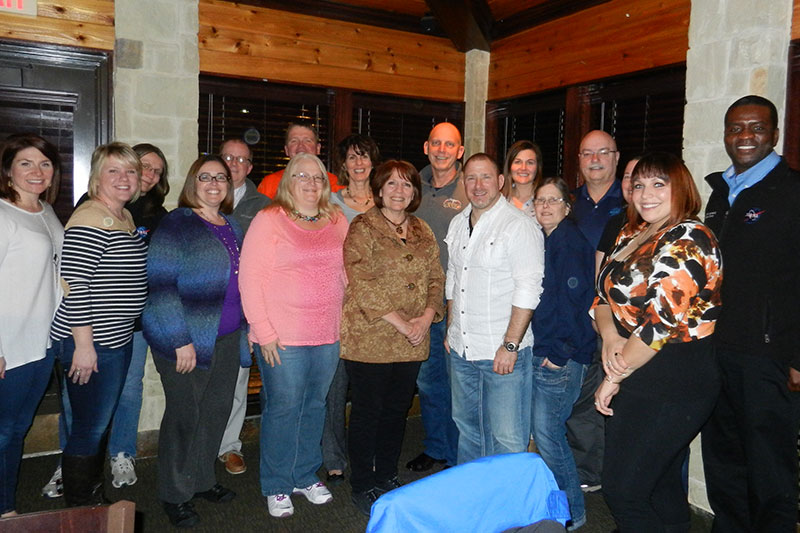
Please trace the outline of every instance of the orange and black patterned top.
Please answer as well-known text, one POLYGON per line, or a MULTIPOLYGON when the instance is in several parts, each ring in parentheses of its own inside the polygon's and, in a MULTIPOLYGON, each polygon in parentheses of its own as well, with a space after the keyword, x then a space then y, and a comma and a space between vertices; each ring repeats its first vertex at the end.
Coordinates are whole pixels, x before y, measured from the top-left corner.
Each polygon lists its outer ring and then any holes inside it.
POLYGON ((687 342, 704 338, 712 334, 721 308, 720 291, 722 279, 722 262, 720 249, 712 231, 699 221, 687 220, 660 230, 622 260, 614 260, 614 255, 626 247, 639 231, 626 229, 621 232, 608 262, 602 267, 598 279, 598 294, 593 307, 604 304, 610 305, 617 327, 639 338, 654 350, 659 350, 667 343, 687 342))

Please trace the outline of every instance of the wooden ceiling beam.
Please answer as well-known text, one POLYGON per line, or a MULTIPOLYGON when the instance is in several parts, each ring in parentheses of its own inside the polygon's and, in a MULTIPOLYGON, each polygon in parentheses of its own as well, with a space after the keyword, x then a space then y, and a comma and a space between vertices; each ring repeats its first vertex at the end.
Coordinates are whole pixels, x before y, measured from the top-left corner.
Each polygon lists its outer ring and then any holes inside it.
POLYGON ((559 18, 564 17, 595 6, 609 2, 611 0, 550 0, 519 12, 507 18, 496 21, 490 35, 490 40, 500 39, 559 18))
POLYGON ((494 21, 486 0, 425 0, 428 6, 446 35, 453 43, 457 50, 464 52, 474 49, 490 51, 492 27, 494 21))
POLYGON ((239 4, 279 10, 358 24, 365 24, 402 31, 445 37, 444 33, 440 30, 427 31, 423 28, 419 17, 411 15, 352 5, 326 0, 294 0, 290 1, 282 0, 238 0, 239 4))

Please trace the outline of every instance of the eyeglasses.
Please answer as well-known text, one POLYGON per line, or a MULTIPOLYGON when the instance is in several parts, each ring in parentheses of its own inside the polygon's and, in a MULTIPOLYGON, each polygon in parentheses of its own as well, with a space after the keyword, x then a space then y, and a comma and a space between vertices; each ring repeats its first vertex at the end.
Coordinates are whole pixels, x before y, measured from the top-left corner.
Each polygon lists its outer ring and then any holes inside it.
POLYGON ((228 163, 235 161, 240 164, 250 163, 252 162, 250 159, 243 156, 234 156, 229 154, 225 154, 221 157, 228 163))
POLYGON ((538 198, 534 199, 533 203, 538 206, 542 206, 546 205, 553 206, 559 205, 565 201, 564 198, 557 198, 552 197, 548 198, 538 198))
POLYGON ((609 154, 618 152, 618 150, 613 150, 606 148, 602 148, 596 151, 586 150, 579 152, 579 156, 583 158, 589 159, 596 155, 596 156, 601 157, 605 157, 609 156, 609 154))
POLYGON ((203 173, 199 175, 198 174, 197 179, 202 182, 209 182, 213 181, 220 182, 225 182, 229 180, 229 177, 225 174, 221 173, 214 175, 207 173, 203 173))
POLYGON ((147 163, 142 163, 142 166, 143 172, 146 171, 152 172, 155 176, 161 177, 163 173, 163 168, 157 168, 147 163))
POLYGON ((322 185, 327 178, 319 175, 308 175, 303 172, 299 172, 301 173, 291 175, 292 177, 298 179, 300 182, 305 184, 313 182, 317 184, 322 185))

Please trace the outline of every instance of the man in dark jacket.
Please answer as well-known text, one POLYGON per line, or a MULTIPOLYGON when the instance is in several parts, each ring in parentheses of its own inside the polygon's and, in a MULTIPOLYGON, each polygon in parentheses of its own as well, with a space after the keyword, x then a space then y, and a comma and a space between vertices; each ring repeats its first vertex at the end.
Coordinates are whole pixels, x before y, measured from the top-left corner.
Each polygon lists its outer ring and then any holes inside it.
POLYGON ((777 108, 768 99, 750 95, 735 101, 726 112, 724 142, 732 164, 726 171, 705 177, 713 190, 706 209, 706 222, 718 236, 723 256, 722 310, 715 328, 715 343, 723 384, 720 400, 702 435, 703 455, 709 500, 715 515, 713 532, 796 531, 798 488, 797 436, 800 414, 800 349, 796 329, 800 322, 800 193, 800 175, 773 151, 779 137, 777 108))

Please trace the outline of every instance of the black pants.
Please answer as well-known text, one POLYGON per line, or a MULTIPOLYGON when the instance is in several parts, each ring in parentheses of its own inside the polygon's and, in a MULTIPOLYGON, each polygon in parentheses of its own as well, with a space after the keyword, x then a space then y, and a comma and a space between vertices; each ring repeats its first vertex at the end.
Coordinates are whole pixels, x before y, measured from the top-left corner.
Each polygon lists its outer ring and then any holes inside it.
POLYGON ((688 447, 710 416, 719 394, 719 376, 710 339, 685 343, 667 344, 652 359, 623 382, 620 391, 610 404, 615 413, 606 422, 606 442, 602 480, 604 496, 621 533, 689 532, 690 512, 682 481, 682 467, 688 447))
POLYGON ((715 515, 713 532, 796 532, 798 488, 798 467, 797 442, 800 407, 800 394, 787 389, 788 370, 766 357, 737 352, 718 347, 717 356, 722 378, 722 393, 712 416, 702 434, 704 467, 709 501, 715 515))
POLYGON ((160 375, 166 398, 166 407, 160 429, 158 451, 158 497, 163 501, 176 504, 189 501, 195 493, 210 489, 216 484, 215 463, 221 441, 231 410, 239 366, 240 331, 217 338, 209 370, 196 368, 186 375, 176 372, 174 361, 155 354, 153 360, 160 375))
POLYGON ((420 362, 368 363, 345 361, 345 365, 351 385, 351 411, 348 435, 348 444, 351 468, 351 484, 353 492, 363 492, 397 475, 397 465, 401 451, 407 416, 412 400, 420 362))
POLYGON ((590 485, 600 485, 601 479, 604 451, 605 433, 605 417, 597 411, 594 405, 594 395, 605 376, 601 362, 601 348, 602 344, 598 337, 597 349, 582 384, 580 394, 573 406, 572 412, 567 422, 567 438, 574 457, 579 478, 582 484, 590 485))

